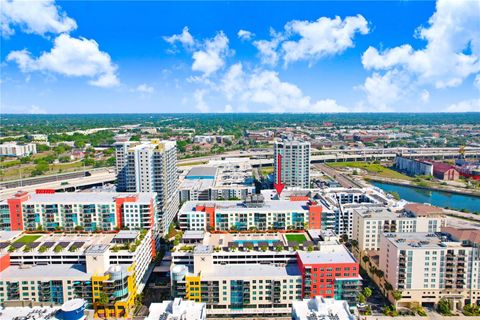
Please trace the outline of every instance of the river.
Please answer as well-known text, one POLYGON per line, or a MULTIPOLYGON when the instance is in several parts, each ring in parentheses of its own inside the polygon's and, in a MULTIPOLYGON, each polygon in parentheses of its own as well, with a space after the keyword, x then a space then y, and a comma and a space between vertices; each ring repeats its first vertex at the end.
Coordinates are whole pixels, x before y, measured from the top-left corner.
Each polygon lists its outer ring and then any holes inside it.
POLYGON ((397 192, 401 198, 411 202, 426 203, 441 207, 459 210, 465 209, 471 212, 480 213, 480 197, 433 190, 424 189, 408 186, 398 185, 375 181, 371 181, 371 183, 387 192, 397 192))

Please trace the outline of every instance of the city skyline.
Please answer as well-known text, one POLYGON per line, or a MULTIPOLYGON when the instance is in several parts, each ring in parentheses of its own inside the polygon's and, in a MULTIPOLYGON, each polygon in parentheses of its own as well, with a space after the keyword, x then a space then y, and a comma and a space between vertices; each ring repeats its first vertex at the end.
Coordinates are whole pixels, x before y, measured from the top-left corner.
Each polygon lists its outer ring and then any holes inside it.
POLYGON ((474 35, 480 33, 480 5, 478 1, 364 2, 261 2, 179 2, 118 2, 114 5, 110 2, 38 1, 27 10, 17 1, 2 2, 1 21, 1 113, 76 113, 261 112, 480 112, 480 44, 474 35))

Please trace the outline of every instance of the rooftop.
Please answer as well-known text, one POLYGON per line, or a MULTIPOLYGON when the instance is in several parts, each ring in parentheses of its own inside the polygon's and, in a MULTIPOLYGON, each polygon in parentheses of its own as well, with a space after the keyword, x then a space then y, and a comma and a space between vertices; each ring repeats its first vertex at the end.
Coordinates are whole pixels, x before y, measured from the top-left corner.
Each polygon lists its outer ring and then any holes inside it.
POLYGON ((227 212, 232 212, 236 213, 241 212, 264 212, 279 211, 283 212, 288 211, 293 211, 297 210, 298 212, 309 211, 305 201, 276 200, 265 200, 260 207, 247 207, 243 201, 186 201, 180 210, 180 213, 194 212, 197 205, 215 204, 216 211, 227 212))
POLYGON ((230 264, 228 265, 213 265, 213 268, 206 270, 202 270, 202 277, 209 279, 223 279, 227 278, 242 279, 252 279, 260 277, 278 277, 297 276, 301 276, 301 273, 296 264, 289 264, 286 266, 280 266, 261 264, 242 264, 240 265, 230 264))
POLYGON ((346 247, 340 244, 327 243, 320 245, 320 250, 318 251, 304 252, 306 251, 298 251, 298 254, 303 264, 318 264, 341 263, 356 263, 355 259, 352 255, 346 248, 346 247))
POLYGON ((128 193, 106 192, 70 193, 66 192, 61 193, 43 194, 29 193, 29 199, 23 203, 28 204, 38 204, 47 203, 72 204, 77 203, 81 204, 102 203, 108 203, 113 204, 117 198, 136 197, 139 199, 135 202, 150 204, 151 200, 155 195, 154 193, 128 193))
POLYGON ((151 303, 149 309, 149 316, 144 320, 160 320, 158 319, 166 320, 189 319, 205 319, 206 317, 205 303, 196 302, 187 300, 183 300, 180 298, 176 298, 172 301, 164 301, 160 303, 151 303))
POLYGON ((452 237, 460 241, 466 241, 478 244, 480 244, 480 230, 478 229, 458 229, 451 227, 444 227, 443 229, 442 227, 442 232, 448 233, 452 235, 452 237))
POLYGON ((386 239, 395 246, 400 249, 408 249, 417 248, 430 249, 450 247, 458 247, 462 245, 460 242, 456 241, 447 233, 425 233, 414 232, 410 233, 389 233, 385 234, 386 239))
POLYGON ((55 316, 60 309, 60 306, 50 307, 45 306, 45 307, 8 307, 4 308, 0 307, 0 320, 15 319, 19 319, 42 320, 53 320, 60 319, 55 316))
POLYGON ((435 215, 444 215, 444 210, 441 208, 429 205, 416 203, 411 203, 404 206, 404 210, 407 211, 411 212, 414 214, 419 217, 435 215))
POLYGON ((12 265, 5 269, 1 274, 3 279, 15 280, 16 279, 25 281, 29 279, 41 281, 62 280, 69 280, 73 279, 78 280, 89 280, 92 275, 87 273, 85 265, 79 264, 49 264, 47 265, 23 265, 25 266, 12 265))
POLYGON ((204 178, 202 179, 209 178, 213 178, 215 177, 217 173, 217 169, 216 167, 202 166, 198 166, 191 168, 187 175, 186 174, 186 179, 193 179, 199 177, 204 178))
POLYGON ((350 313, 348 304, 346 301, 324 298, 318 296, 312 299, 307 299, 300 301, 294 301, 292 304, 292 312, 296 317, 297 319, 304 320, 349 320, 355 319, 355 317, 350 313))
MULTIPOLYGON (((115 233, 51 233, 49 234, 43 234, 32 242, 26 243, 17 242, 14 246, 18 249, 13 253, 16 255, 32 255, 32 253, 38 251, 41 247, 45 247, 49 251, 53 251, 57 245, 63 247, 62 255, 73 254, 78 255, 79 251, 85 250, 91 247, 100 246, 105 246, 107 249, 116 235, 115 233), (25 252, 22 248, 27 245, 32 249, 25 252), (77 248, 70 253, 70 250, 73 247, 77 248)), ((0 252, 6 252, 10 246, 4 244, 9 242, 1 242, 0 252)))
POLYGON ((128 240, 132 241, 136 239, 138 237, 139 233, 139 231, 135 230, 121 230, 114 236, 114 240, 128 240))
POLYGON ((0 241, 10 241, 14 239, 19 236, 22 232, 23 231, 0 231, 0 241))

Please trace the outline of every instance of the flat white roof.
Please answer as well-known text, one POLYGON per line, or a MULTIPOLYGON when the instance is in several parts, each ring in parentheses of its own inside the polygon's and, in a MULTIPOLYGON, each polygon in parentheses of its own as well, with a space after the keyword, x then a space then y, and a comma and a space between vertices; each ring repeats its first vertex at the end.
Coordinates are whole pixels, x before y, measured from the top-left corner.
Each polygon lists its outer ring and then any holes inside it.
POLYGON ((265 200, 262 206, 258 207, 247 207, 243 201, 186 201, 180 210, 180 212, 184 213, 189 212, 194 212, 197 205, 210 205, 215 204, 216 208, 216 212, 267 212, 278 211, 282 212, 287 211, 292 211, 303 212, 308 211, 308 207, 305 201, 276 200, 265 200))
POLYGON ((65 279, 66 280, 89 280, 92 275, 86 272, 86 266, 81 264, 49 264, 47 265, 30 265, 24 266, 12 265, 1 272, 1 278, 11 280, 36 280, 40 281, 61 280, 65 279))
POLYGON ((116 198, 122 198, 130 196, 135 196, 139 199, 134 203, 150 203, 151 199, 155 196, 155 193, 127 193, 105 192, 70 193, 65 193, 43 194, 30 193, 30 199, 24 202, 26 204, 38 204, 49 203, 70 204, 77 203, 81 204, 104 203, 109 203, 113 204, 116 198))
POLYGON ((303 264, 317 264, 340 263, 356 263, 355 259, 352 255, 343 245, 339 244, 320 244, 320 251, 310 251, 312 252, 299 251, 298 254, 303 264))
POLYGON ((292 312, 296 319, 305 320, 311 319, 334 320, 352 320, 356 318, 350 313, 347 301, 324 298, 318 296, 312 299, 307 299, 299 301, 294 301, 292 304, 292 312))
POLYGON ((161 319, 166 320, 189 319, 196 320, 201 320, 206 318, 206 304, 204 303, 191 301, 187 300, 183 300, 180 298, 175 298, 173 301, 169 300, 158 303, 151 303, 149 307, 149 315, 144 320, 157 320, 161 319))
POLYGON ((8 307, 4 308, 0 307, 0 320, 10 320, 16 318, 21 319, 44 320, 48 320, 46 319, 52 320, 59 319, 55 315, 61 307, 57 306, 53 307, 47 306, 49 307, 8 307))
POLYGON ((289 264, 286 266, 280 266, 261 264, 240 264, 238 265, 232 264, 226 265, 213 265, 213 267, 207 270, 202 270, 202 278, 211 279, 222 279, 226 278, 245 279, 263 277, 273 277, 302 276, 297 264, 289 264))
POLYGON ((0 241, 8 241, 13 239, 19 236, 22 232, 23 231, 0 231, 0 241))

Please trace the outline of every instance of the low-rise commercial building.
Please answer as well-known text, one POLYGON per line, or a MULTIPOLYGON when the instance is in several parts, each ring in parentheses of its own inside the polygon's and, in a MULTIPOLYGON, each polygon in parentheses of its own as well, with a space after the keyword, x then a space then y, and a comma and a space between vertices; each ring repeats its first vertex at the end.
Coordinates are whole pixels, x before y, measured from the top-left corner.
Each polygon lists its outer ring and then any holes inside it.
POLYGON ((152 303, 149 307, 149 314, 144 320, 206 320, 206 304, 193 301, 185 300, 180 299, 182 298, 176 298, 172 301, 164 301, 160 303, 152 303))
POLYGON ((433 164, 429 162, 421 160, 413 159, 397 156, 395 159, 395 168, 408 174, 414 176, 418 175, 433 176, 433 164))
POLYGON ((355 316, 350 312, 348 303, 346 301, 324 298, 319 296, 312 298, 299 301, 294 301, 292 305, 292 320, 315 320, 319 319, 326 320, 354 320, 355 316))
POLYGON ((37 153, 36 149, 36 145, 35 143, 23 144, 18 144, 14 142, 5 142, 7 143, 0 144, 0 156, 19 157, 23 157, 35 154, 37 153))

